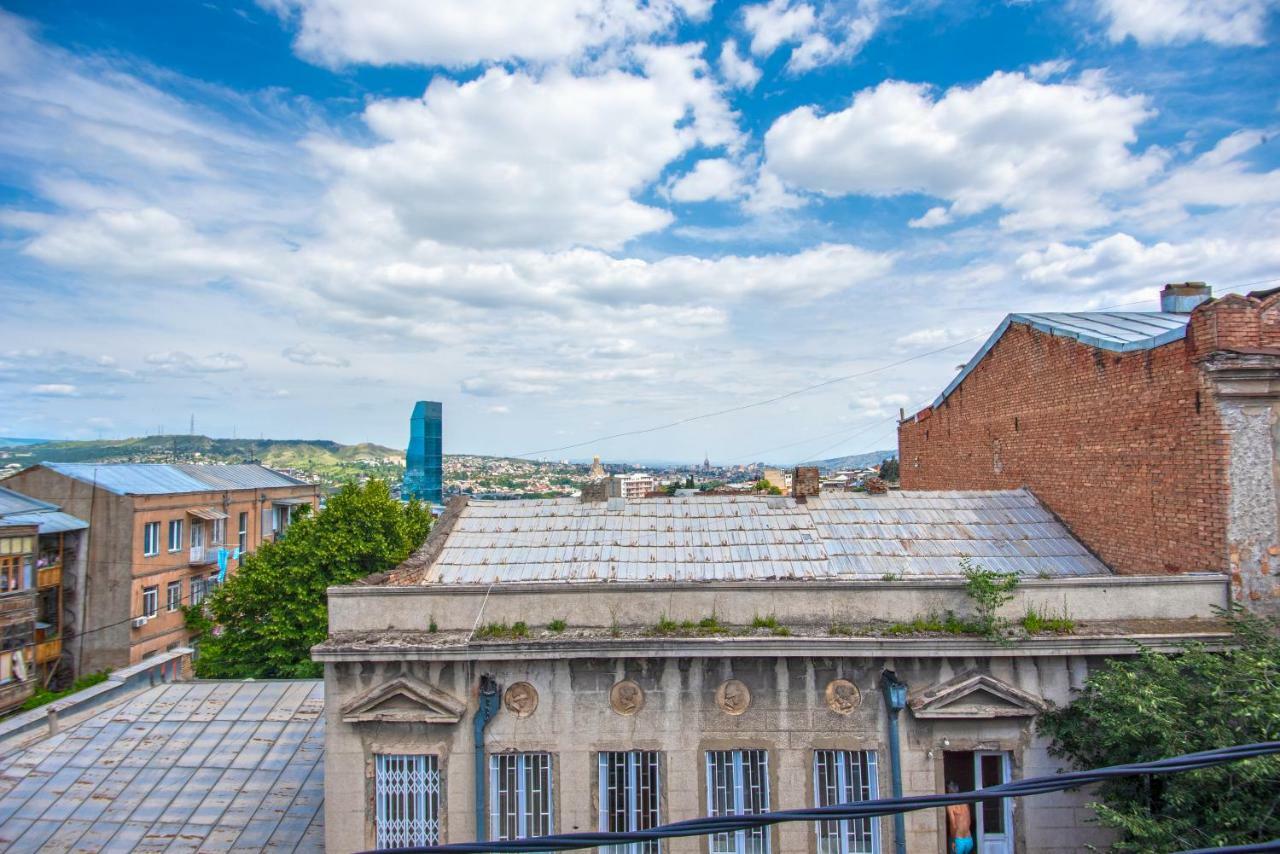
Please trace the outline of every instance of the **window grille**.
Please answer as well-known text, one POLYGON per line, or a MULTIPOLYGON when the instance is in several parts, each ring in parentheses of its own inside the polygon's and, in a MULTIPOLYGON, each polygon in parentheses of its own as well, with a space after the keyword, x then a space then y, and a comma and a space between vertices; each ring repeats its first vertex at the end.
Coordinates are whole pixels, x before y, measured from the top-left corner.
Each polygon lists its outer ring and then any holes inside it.
MULTIPOLYGON (((635 832, 660 825, 660 798, 659 753, 655 751, 628 751, 624 752, 602 752, 598 754, 599 774, 599 809, 601 830, 613 832, 635 832)), ((659 842, 655 840, 607 847, 600 849, 608 854, 658 854, 661 850, 659 842)))
MULTIPOLYGON (((814 754, 814 780, 815 806, 822 807, 875 799, 877 790, 875 751, 816 750, 814 754)), ((818 854, 879 854, 879 833, 878 818, 816 822, 818 854)))
MULTIPOLYGON (((734 750, 730 751, 706 751, 708 812, 711 816, 750 815, 768 811, 770 807, 767 750, 734 750)), ((762 827, 734 832, 713 834, 710 838, 710 854, 769 854, 769 829, 762 827)))
POLYGON ((520 753, 516 754, 496 754, 490 757, 490 834, 492 840, 510 840, 550 834, 553 830, 552 767, 550 753, 520 753))
POLYGON ((379 848, 392 848, 436 844, 440 842, 439 812, 441 783, 437 757, 432 755, 395 755, 377 754, 375 758, 376 843, 379 848))

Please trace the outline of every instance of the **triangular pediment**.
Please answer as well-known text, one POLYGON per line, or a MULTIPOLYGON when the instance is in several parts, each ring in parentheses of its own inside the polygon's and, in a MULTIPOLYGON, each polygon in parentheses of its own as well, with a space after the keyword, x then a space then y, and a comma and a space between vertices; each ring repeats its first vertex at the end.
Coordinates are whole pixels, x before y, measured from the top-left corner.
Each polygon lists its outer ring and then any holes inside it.
POLYGON ((971 671, 917 693, 910 698, 909 703, 915 717, 925 719, 982 719, 1035 716, 1046 708, 1045 702, 1040 698, 986 674, 971 671))
POLYGON ((402 675, 386 683, 373 687, 347 702, 342 709, 343 721, 350 723, 372 721, 453 724, 460 720, 466 708, 465 703, 433 685, 402 675))

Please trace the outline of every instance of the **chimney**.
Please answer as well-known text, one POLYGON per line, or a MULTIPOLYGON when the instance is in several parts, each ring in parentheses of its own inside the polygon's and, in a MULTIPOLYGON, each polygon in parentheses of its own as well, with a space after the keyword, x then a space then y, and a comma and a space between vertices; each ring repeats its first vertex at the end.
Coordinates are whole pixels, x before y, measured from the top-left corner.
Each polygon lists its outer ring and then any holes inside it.
POLYGON ((792 475, 792 496, 800 503, 804 503, 808 496, 815 496, 820 494, 820 476, 818 467, 801 466, 794 468, 792 475))
POLYGON ((1212 298, 1211 288, 1204 282, 1186 282, 1184 283, 1170 283, 1165 285, 1160 294, 1161 311, 1167 313, 1190 314, 1193 309, 1212 298))
POLYGON ((609 498, 608 489, 608 481, 604 480, 593 480, 582 484, 580 501, 583 503, 604 502, 609 498))

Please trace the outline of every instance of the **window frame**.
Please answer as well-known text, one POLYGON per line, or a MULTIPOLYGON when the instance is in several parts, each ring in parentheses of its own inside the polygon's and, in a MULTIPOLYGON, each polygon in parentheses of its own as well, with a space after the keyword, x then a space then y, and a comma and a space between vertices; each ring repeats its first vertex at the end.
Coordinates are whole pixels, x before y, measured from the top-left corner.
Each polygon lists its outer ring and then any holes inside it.
POLYGON ((210 547, 216 547, 225 545, 226 529, 226 518, 211 520, 210 541, 210 547))
POLYGON ((166 610, 171 613, 179 610, 182 602, 182 579, 168 582, 166 586, 166 610), (173 593, 176 588, 177 594, 176 601, 173 593))
POLYGON ((152 585, 150 586, 145 586, 142 591, 142 616, 149 619, 158 615, 159 609, 159 585, 152 585))
MULTIPOLYGON (((649 829, 662 824, 663 768, 663 755, 661 751, 643 750, 601 751, 597 754, 599 831, 608 832, 632 832, 649 829), (612 784, 614 778, 611 772, 619 764, 625 780, 625 787, 620 789, 612 784), (621 811, 614 808, 612 794, 620 791, 622 795, 621 811), (642 804, 646 783, 649 789, 647 808, 642 804)), ((635 842, 600 848, 608 854, 660 854, 662 848, 659 840, 635 842)))
POLYGON ((551 752, 491 753, 489 767, 489 840, 496 841, 551 834, 555 832, 554 758, 551 752), (527 785, 535 774, 545 790, 544 808, 535 813, 530 803, 533 793, 527 785), (516 835, 508 837, 506 828, 501 826, 507 818, 514 819, 516 835), (514 782, 514 792, 504 790, 503 783, 514 782), (503 809, 502 805, 514 799, 514 809, 503 809))
MULTIPOLYGON (((751 815, 769 811, 771 802, 771 788, 769 776, 769 751, 762 748, 705 750, 706 807, 708 816, 751 815), (747 803, 752 790, 760 794, 758 802, 747 803), (744 770, 749 770, 756 779, 752 781, 744 779, 744 770), (717 803, 717 791, 724 794, 723 807, 717 803), (722 787, 717 785, 717 777, 723 773, 724 778, 722 787)), ((707 836, 708 851, 712 854, 771 854, 771 835, 768 826, 748 830, 711 834, 707 836)))
POLYGON ((152 557, 160 555, 160 521, 144 522, 143 540, 144 538, 144 549, 143 553, 144 557, 152 557))
POLYGON ((238 540, 237 542, 239 550, 243 553, 247 552, 248 548, 248 527, 249 513, 246 511, 240 511, 238 518, 238 540))
POLYGON ((196 575, 191 577, 190 582, 190 600, 192 606, 198 606, 207 598, 208 592, 208 582, 204 575, 196 575))
MULTIPOLYGON (((878 753, 874 750, 832 749, 814 749, 812 764, 814 807, 820 807, 868 800, 878 798, 878 753), (822 785, 824 763, 829 778, 828 785, 822 785), (850 778, 855 768, 859 779, 855 781, 850 778)), ((880 826, 878 816, 867 819, 862 819, 815 822, 816 850, 819 854, 880 854, 880 826)))
POLYGON ((168 553, 175 553, 183 550, 184 537, 183 534, 183 519, 171 519, 168 523, 168 553))
POLYGON ((438 844, 443 841, 441 810, 443 799, 443 780, 439 757, 434 754, 375 754, 373 787, 375 836, 377 848, 395 848, 438 844), (409 789, 415 782, 421 784, 420 790, 409 789), (419 780, 407 779, 418 774, 419 780), (412 815, 416 810, 418 817, 412 815))

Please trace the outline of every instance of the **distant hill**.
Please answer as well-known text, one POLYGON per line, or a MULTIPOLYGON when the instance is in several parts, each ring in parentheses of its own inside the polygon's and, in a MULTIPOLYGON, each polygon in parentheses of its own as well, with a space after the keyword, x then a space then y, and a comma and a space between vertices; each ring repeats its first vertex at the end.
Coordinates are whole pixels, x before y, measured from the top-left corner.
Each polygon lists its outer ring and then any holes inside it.
POLYGON ((879 465, 884 460, 890 458, 897 458, 898 454, 896 449, 875 451, 865 453, 822 460, 815 463, 821 471, 833 471, 855 469, 879 465))
POLYGON ((7 437, 0 437, 0 448, 28 446, 42 444, 49 440, 29 438, 7 437))
POLYGON ((274 468, 308 476, 327 483, 338 483, 351 477, 376 476, 398 480, 403 470, 404 451, 369 443, 346 445, 328 440, 287 440, 215 439, 204 436, 180 435, 156 435, 129 439, 43 442, 37 445, 6 446, 0 453, 0 462, 25 466, 40 462, 154 463, 185 462, 235 463, 257 461, 274 468))

